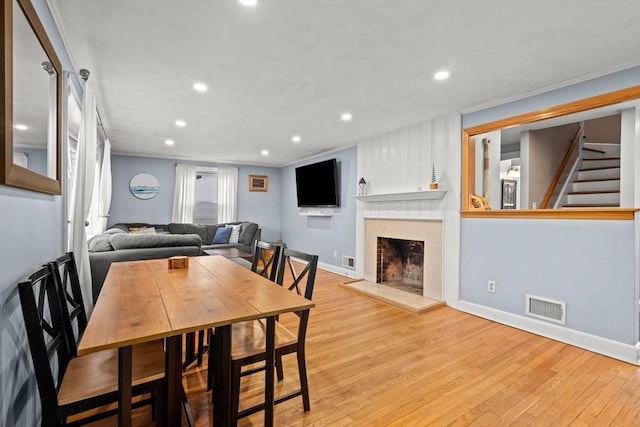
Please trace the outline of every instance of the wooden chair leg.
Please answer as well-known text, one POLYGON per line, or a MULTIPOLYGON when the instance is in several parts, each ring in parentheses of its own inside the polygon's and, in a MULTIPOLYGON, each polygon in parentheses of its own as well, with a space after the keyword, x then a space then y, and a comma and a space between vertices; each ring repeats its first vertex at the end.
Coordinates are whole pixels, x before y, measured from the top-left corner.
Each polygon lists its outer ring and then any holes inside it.
POLYGON ((164 397, 165 392, 164 387, 161 383, 154 392, 155 396, 154 397, 154 417, 153 417, 156 422, 157 426, 165 426, 164 408, 165 410, 164 397))
POLYGON ((239 403, 240 389, 241 375, 241 371, 242 367, 240 363, 232 363, 232 384, 230 408, 231 414, 231 425, 236 426, 238 418, 239 403))
POLYGON ((205 350, 204 340, 205 332, 204 330, 200 330, 199 332, 198 330, 198 339, 197 360, 197 365, 199 366, 202 364, 203 360, 203 354, 205 350))
POLYGON ((283 368, 282 355, 277 353, 276 352, 275 362, 275 366, 276 370, 277 378, 278 381, 282 381, 284 377, 283 368))
MULTIPOLYGON (((212 390, 213 386, 213 370, 214 362, 213 355, 214 353, 210 348, 208 360, 207 381, 207 391, 212 390)), ((213 342, 213 329, 208 329, 208 340, 210 346, 213 342)))
POLYGON ((304 347, 298 349, 297 356, 299 375, 304 411, 310 411, 310 403, 308 383, 307 378, 306 365, 306 361, 304 347))

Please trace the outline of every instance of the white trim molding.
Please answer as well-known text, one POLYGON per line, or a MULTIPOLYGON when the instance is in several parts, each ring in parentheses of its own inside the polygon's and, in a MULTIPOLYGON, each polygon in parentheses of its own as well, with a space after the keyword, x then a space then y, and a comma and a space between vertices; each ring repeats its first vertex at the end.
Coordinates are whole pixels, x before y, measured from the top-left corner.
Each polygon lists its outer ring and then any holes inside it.
POLYGON ((525 317, 464 301, 458 300, 454 307, 461 311, 545 337, 613 358, 636 365, 640 365, 640 343, 636 345, 626 344, 571 329, 558 325, 535 319, 525 317))

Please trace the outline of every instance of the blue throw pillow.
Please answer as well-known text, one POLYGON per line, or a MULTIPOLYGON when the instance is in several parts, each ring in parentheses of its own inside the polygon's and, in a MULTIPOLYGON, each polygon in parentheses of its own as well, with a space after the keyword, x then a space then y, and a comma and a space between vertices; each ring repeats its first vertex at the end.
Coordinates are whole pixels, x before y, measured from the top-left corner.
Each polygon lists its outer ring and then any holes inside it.
POLYGON ((230 234, 231 236, 232 228, 230 227, 221 227, 217 229, 213 239, 213 244, 225 244, 229 242, 230 234))

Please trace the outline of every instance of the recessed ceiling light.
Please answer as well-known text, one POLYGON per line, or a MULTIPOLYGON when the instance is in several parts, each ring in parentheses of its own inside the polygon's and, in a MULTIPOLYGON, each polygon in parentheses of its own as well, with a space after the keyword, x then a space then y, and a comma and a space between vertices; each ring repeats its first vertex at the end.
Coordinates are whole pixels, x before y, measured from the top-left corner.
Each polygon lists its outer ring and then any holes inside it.
POLYGON ((295 136, 291 136, 293 137, 291 138, 294 143, 298 143, 301 142, 301 137, 298 135, 293 135, 295 136))
POLYGON ((207 85, 203 83, 199 82, 195 82, 193 86, 193 89, 199 92, 206 92, 207 90, 207 85))
POLYGON ((238 0, 240 4, 251 7, 256 5, 257 4, 257 0, 238 0))
POLYGON ((174 140, 168 139, 166 141, 165 139, 165 144, 169 146, 173 146, 175 144, 174 140))
POLYGON ((183 120, 176 120, 175 123, 176 126, 180 127, 184 127, 186 126, 186 122, 183 120))
POLYGON ((17 124, 13 126, 15 129, 23 131, 28 129, 28 127, 26 125, 22 124, 17 124))
POLYGON ((435 79, 438 80, 444 80, 448 78, 449 78, 450 74, 448 71, 438 71, 434 76, 435 79))
POLYGON ((261 153, 263 156, 267 156, 269 155, 269 151, 265 149, 266 150, 262 150, 261 153))
POLYGON ((348 112, 346 112, 341 114, 341 120, 345 122, 351 121, 352 119, 352 114, 348 112))

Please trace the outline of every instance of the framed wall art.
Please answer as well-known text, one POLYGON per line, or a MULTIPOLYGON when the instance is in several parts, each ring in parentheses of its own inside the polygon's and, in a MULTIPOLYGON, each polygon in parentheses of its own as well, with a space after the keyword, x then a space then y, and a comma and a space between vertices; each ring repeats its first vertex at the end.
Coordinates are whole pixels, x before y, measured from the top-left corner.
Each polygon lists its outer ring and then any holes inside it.
POLYGON ((268 192, 268 176, 264 175, 249 175, 249 191, 254 192, 268 192))
POLYGON ((502 200, 501 209, 516 209, 517 193, 517 181, 513 180, 504 179, 502 182, 502 200))
POLYGON ((158 194, 160 187, 158 180, 152 175, 144 173, 133 176, 131 180, 129 186, 130 191, 132 195, 139 199, 145 200, 150 199, 154 197, 158 194))

